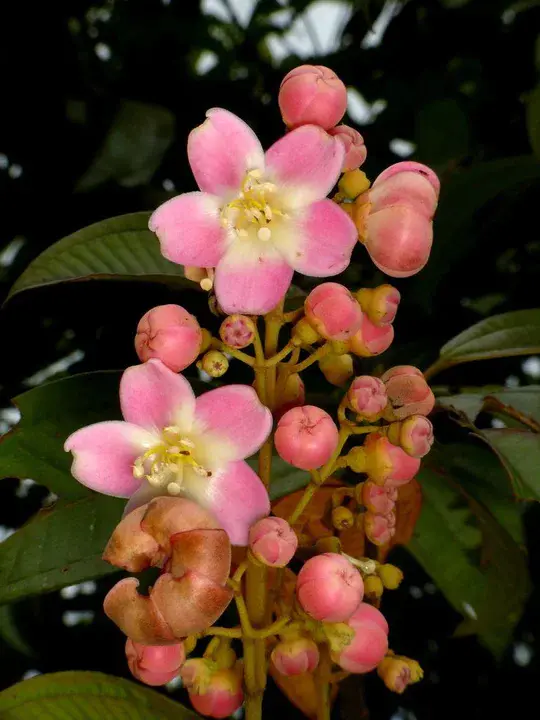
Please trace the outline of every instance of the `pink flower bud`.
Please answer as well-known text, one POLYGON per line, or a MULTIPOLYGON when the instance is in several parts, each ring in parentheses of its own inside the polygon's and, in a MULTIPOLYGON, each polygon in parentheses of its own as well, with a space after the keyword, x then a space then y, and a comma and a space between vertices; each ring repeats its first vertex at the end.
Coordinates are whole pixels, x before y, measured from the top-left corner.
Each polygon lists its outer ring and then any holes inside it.
POLYGON ((166 684, 176 676, 185 660, 185 651, 182 643, 167 645, 153 646, 137 643, 128 638, 126 642, 125 650, 130 670, 134 677, 148 685, 157 686, 166 684))
POLYGON ((390 513, 387 515, 374 514, 368 511, 364 517, 364 528, 366 535, 371 542, 377 546, 386 544, 392 538, 395 533, 395 516, 390 513))
POLYGON ((394 330, 392 325, 386 325, 379 327, 373 324, 367 315, 363 314, 361 326, 351 340, 351 351, 361 357, 368 357, 378 355, 389 348, 394 338, 394 330))
POLYGON ((385 414, 386 420, 402 420, 412 415, 429 415, 435 403, 435 398, 421 371, 412 366, 395 366, 382 375, 381 380, 385 383, 389 401, 385 414))
POLYGON ((324 339, 339 341, 346 340, 359 330, 362 322, 362 312, 359 304, 347 288, 337 283, 329 282, 317 286, 308 296, 305 302, 305 315, 312 326, 324 339))
POLYGON ((298 544, 297 537, 287 521, 278 517, 268 517, 260 520, 251 527, 249 533, 249 547, 254 556, 263 564, 274 567, 285 567, 295 554, 298 544))
POLYGON ((302 65, 294 69, 286 75, 281 84, 278 99, 279 105, 284 122, 290 129, 307 124, 317 125, 327 130, 335 126, 344 115, 347 104, 347 94, 346 87, 333 71, 323 66, 302 65))
POLYGON ((280 419, 275 435, 275 446, 280 457, 293 466, 306 470, 310 470, 320 467, 329 460, 338 444, 338 430, 330 415, 320 408, 308 405, 291 409, 280 419))
POLYGON ((397 490, 393 488, 382 487, 370 481, 367 481, 362 484, 361 499, 362 504, 371 512, 377 514, 386 515, 395 509, 395 501, 397 497, 397 490))
POLYGON ((390 324, 394 321, 401 298, 399 291, 391 285, 385 284, 373 289, 363 288, 356 292, 356 297, 364 311, 374 325, 381 326, 390 324))
POLYGON ((369 200, 371 204, 371 212, 375 213, 385 208, 396 206, 405 206, 413 209, 428 220, 432 220, 437 206, 438 196, 430 181, 424 176, 416 172, 406 171, 394 174, 381 180, 377 178, 369 192, 369 200))
POLYGON ((308 672, 312 672, 317 666, 319 661, 319 651, 314 641, 309 638, 301 637, 291 639, 280 642, 273 650, 271 654, 271 659, 278 672, 286 676, 293 676, 308 672))
POLYGON ((310 558, 303 566, 298 575, 296 589, 297 598, 304 611, 316 620, 334 623, 346 621, 354 612, 362 600, 364 591, 362 578, 359 572, 344 556, 334 553, 327 553, 310 558))
POLYGON ((255 337, 256 327, 252 319, 247 316, 238 314, 234 314, 227 317, 222 323, 219 331, 221 339, 225 344, 237 349, 241 349, 251 345, 255 337))
POLYGON ((376 212, 370 212, 365 221, 365 233, 363 241, 372 261, 383 272, 392 277, 401 278, 409 277, 419 272, 426 264, 429 258, 433 239, 433 229, 432 222, 412 207, 403 205, 388 206, 376 212))
POLYGON ((199 354, 202 342, 202 331, 195 317, 178 305, 169 304, 155 307, 146 313, 139 322, 135 339, 135 348, 140 361, 145 362, 152 358, 160 359, 167 367, 176 372, 181 371, 193 362, 199 354))
POLYGON ((374 669, 384 657, 388 649, 388 626, 382 614, 374 608, 362 602, 355 614, 349 619, 348 624, 355 632, 351 642, 338 654, 333 654, 333 659, 345 670, 352 673, 366 673, 374 669))
POLYGON ((220 669, 211 674, 204 688, 198 688, 188 689, 189 698, 195 710, 205 716, 215 718, 227 718, 240 708, 243 701, 242 678, 237 669, 220 669))
POLYGON ((349 407, 359 415, 367 419, 375 419, 382 411, 386 407, 387 401, 386 389, 384 384, 380 379, 370 376, 360 376, 355 378, 348 391, 347 396, 349 407))
POLYGON ((374 432, 367 437, 363 447, 366 459, 366 472, 369 479, 379 485, 384 485, 388 487, 398 487, 407 483, 416 475, 420 466, 420 460, 409 456, 399 447, 395 446, 384 436, 374 432))
POLYGON ((414 161, 404 161, 392 165, 385 169, 374 181, 373 186, 381 184, 392 177, 401 173, 415 173, 428 180, 432 187, 438 199, 440 188, 440 183, 436 173, 427 166, 414 161))
POLYGON ((425 417, 421 415, 413 415, 402 421, 394 423, 389 427, 388 434, 388 439, 393 443, 400 446, 407 454, 413 457, 418 458, 424 457, 430 450, 434 440, 432 423, 425 417))
MULTIPOLYGON (((293 373, 288 375, 283 388, 278 399, 278 403, 274 411, 274 416, 277 421, 289 410, 303 405, 305 401, 305 385, 299 373, 293 373)), ((278 373, 278 387, 280 384, 280 377, 278 373)))
POLYGON ((360 168, 365 161, 367 156, 367 150, 363 138, 359 132, 352 128, 346 125, 340 125, 329 130, 329 134, 340 139, 344 145, 346 153, 342 172, 346 172, 360 168))

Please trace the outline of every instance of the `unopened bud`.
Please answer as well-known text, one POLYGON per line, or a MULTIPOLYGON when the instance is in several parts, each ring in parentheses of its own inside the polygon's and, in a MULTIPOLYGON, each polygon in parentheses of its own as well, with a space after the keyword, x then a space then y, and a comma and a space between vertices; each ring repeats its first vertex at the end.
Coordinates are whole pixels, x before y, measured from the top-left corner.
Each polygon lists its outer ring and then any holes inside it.
POLYGON ((293 466, 306 470, 310 470, 320 467, 330 459, 338 444, 338 430, 330 415, 320 408, 314 406, 306 405, 291 409, 280 419, 275 435, 275 446, 280 457, 293 466))
POLYGON ((332 514, 332 523, 335 528, 340 531, 346 530, 354 527, 355 518, 352 512, 346 507, 341 506, 333 509, 332 514))
POLYGON ((342 549, 341 542, 339 538, 335 536, 327 536, 317 540, 315 547, 317 553, 333 553, 340 554, 342 549))
POLYGON ((363 311, 367 314, 372 323, 378 326, 388 325, 394 321, 401 298, 399 291, 391 285, 385 284, 374 289, 362 288, 356 292, 356 297, 361 306, 363 311))
POLYGON ((369 601, 373 603, 377 601, 382 597, 384 589, 383 583, 381 579, 376 575, 369 575, 364 578, 364 588, 365 596, 369 601))
POLYGON ((349 381, 353 374, 354 370, 353 359, 350 354, 346 354, 338 355, 331 353, 319 360, 319 367, 328 382, 333 385, 338 387, 342 387, 349 381))
POLYGON ((424 457, 430 450, 434 440, 432 423, 425 417, 421 415, 413 415, 400 422, 396 422, 391 424, 388 429, 387 437, 392 443, 401 447, 410 456, 416 458, 424 457))
POLYGON ((345 85, 332 70, 323 66, 303 65, 295 68, 286 75, 281 84, 279 92, 278 101, 283 120, 290 129, 307 124, 317 125, 327 130, 335 126, 341 119, 345 112, 347 104, 347 93, 345 85))
MULTIPOLYGON (((346 125, 340 125, 329 130, 329 134, 339 139, 343 144, 345 148, 345 158, 342 171, 346 173, 353 171, 360 167, 365 161, 367 156, 367 152, 363 137, 358 131, 346 125)), ((367 186, 369 188, 369 181, 367 186)))
POLYGON ((319 334, 312 326, 306 318, 303 318, 297 322, 292 331, 292 338, 296 345, 311 345, 319 341, 321 338, 319 334))
POLYGON ((147 312, 141 319, 137 327, 137 334, 135 338, 135 348, 140 361, 145 362, 152 358, 161 360, 168 367, 175 372, 183 370, 195 360, 200 351, 202 339, 202 332, 196 318, 179 305, 170 304, 155 307, 147 312))
POLYGON ((364 517, 364 528, 367 538, 374 544, 378 546, 387 544, 395 534, 395 517, 391 513, 387 515, 378 515, 367 511, 364 517))
POLYGON ((380 379, 371 376, 366 375, 355 378, 348 391, 347 396, 347 401, 350 409, 357 413, 361 417, 371 421, 376 420, 387 404, 387 397, 385 385, 380 379))
POLYGON ((225 355, 219 351, 211 350, 204 355, 201 361, 201 367, 210 377, 217 378, 223 376, 228 369, 229 363, 225 355))
POLYGON ((380 326, 374 325, 367 315, 363 314, 361 327, 352 338, 350 344, 350 348, 352 352, 360 357, 372 357, 380 354, 389 348, 394 338, 394 330, 391 324, 380 326))
POLYGON ((227 317, 222 323, 219 332, 223 342, 233 348, 240 349, 244 348, 252 344, 256 333, 256 328, 255 324, 251 318, 247 316, 239 314, 235 314, 227 317))
POLYGON ((423 673, 418 663, 399 656, 391 655, 387 655, 378 666, 377 671, 378 675, 383 681, 388 689, 401 695, 409 685, 419 681, 422 677, 423 673), (417 667, 412 667, 409 663, 415 663, 417 667))
POLYGON ((355 199, 368 190, 370 186, 370 182, 364 172, 358 169, 354 169, 344 173, 338 183, 338 188, 342 195, 350 199, 355 199))
POLYGON ((403 579, 403 572, 396 566, 389 564, 378 565, 377 573, 383 584, 386 589, 393 590, 398 588, 403 579))
MULTIPOLYGON (((347 288, 338 283, 328 282, 318 286, 311 291, 305 301, 305 317, 320 336, 328 340, 337 341, 347 340, 360 329, 362 318, 362 312, 359 304, 347 288)), ((347 349, 347 345, 344 345, 344 353, 347 349)))

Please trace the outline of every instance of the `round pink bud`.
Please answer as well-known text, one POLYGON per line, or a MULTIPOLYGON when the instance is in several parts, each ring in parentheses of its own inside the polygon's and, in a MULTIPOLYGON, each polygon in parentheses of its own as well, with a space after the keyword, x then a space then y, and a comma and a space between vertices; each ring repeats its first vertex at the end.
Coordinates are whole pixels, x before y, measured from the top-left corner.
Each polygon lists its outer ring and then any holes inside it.
POLYGON ((364 528, 366 535, 371 542, 378 546, 388 543, 395 534, 395 515, 390 514, 384 515, 374 514, 368 511, 364 517, 364 528))
POLYGON ((274 567, 285 567, 295 554, 298 544, 298 539, 295 533, 286 520, 278 517, 267 517, 257 521, 249 530, 249 547, 254 556, 263 564, 274 567))
POLYGON ((425 417, 421 415, 415 415, 408 418, 402 422, 401 433, 401 440, 400 445, 405 451, 409 455, 416 458, 423 458, 430 450, 434 441, 433 428, 432 423, 425 417))
POLYGON ((382 515, 386 515, 395 509, 395 501, 397 498, 397 490, 394 488, 389 488, 378 485, 370 481, 366 481, 362 485, 361 499, 363 504, 370 512, 382 515))
POLYGON ((306 470, 318 468, 328 461, 336 449, 338 442, 338 429, 329 414, 317 407, 308 405, 294 408, 285 413, 279 422, 275 435, 275 446, 280 457, 293 466, 306 470))
POLYGON ((245 348, 251 344, 255 338, 256 328, 255 324, 252 319, 244 315, 238 314, 234 314, 227 317, 222 323, 219 332, 222 341, 227 345, 234 348, 239 349, 245 348))
POLYGON ((200 687, 196 689, 188 690, 190 701, 197 712, 205 716, 216 718, 227 718, 241 707, 243 700, 242 679, 240 673, 235 669, 221 669, 211 674, 204 688, 200 687))
POLYGON ((387 402, 386 388, 384 384, 380 379, 370 376, 365 375, 356 377, 350 387, 347 394, 347 398, 350 408, 358 414, 367 419, 376 418, 386 406, 387 402))
POLYGON ((381 379, 385 384, 389 402, 385 416, 389 420, 402 420, 412 415, 428 415, 434 407, 435 398, 421 371, 412 366, 397 366, 384 373, 381 379))
POLYGON ((342 168, 342 172, 346 172, 354 170, 362 166, 366 159, 367 155, 367 150, 362 135, 354 129, 346 125, 340 125, 329 130, 329 134, 340 139, 344 145, 346 153, 344 163, 342 168))
POLYGON ((365 673, 374 669, 383 659, 388 649, 388 625, 383 615, 376 609, 369 605, 362 603, 357 610, 349 620, 348 624, 355 632, 352 642, 347 646, 341 652, 334 660, 345 670, 352 673, 365 673))
POLYGON ((296 594, 298 601, 306 613, 317 620, 333 623, 344 622, 353 614, 362 600, 364 591, 363 581, 359 572, 344 556, 334 553, 327 553, 310 558, 304 565, 297 576, 296 594))
POLYGON ((363 447, 366 459, 366 472, 369 479, 379 485, 384 485, 388 487, 398 487, 407 483, 416 475, 420 466, 420 460, 409 456, 399 447, 394 445, 384 436, 374 431, 367 438, 363 447))
POLYGON ((392 277, 401 278, 409 277, 419 272, 426 264, 429 258, 433 239, 433 226, 431 221, 425 216, 412 207, 401 205, 389 206, 374 212, 370 212, 366 219, 366 223, 364 244, 374 264, 383 272, 392 277))
POLYGON ((313 671, 317 667, 319 660, 319 651, 314 641, 309 638, 301 637, 280 642, 273 650, 271 654, 271 659, 278 672, 286 676, 293 676, 313 671))
POLYGON ((362 311, 358 302, 346 287, 337 283, 328 282, 317 286, 308 296, 305 302, 305 315, 312 327, 324 338, 328 340, 343 341, 349 338, 360 329, 362 321, 362 311))
POLYGON ((278 99, 279 105, 283 120, 288 127, 292 129, 301 125, 310 124, 317 125, 327 130, 335 126, 341 119, 345 112, 347 104, 347 94, 346 87, 333 71, 323 66, 302 65, 294 69, 286 75, 281 84, 278 99))
POLYGON ((394 320, 396 316, 401 297, 399 291, 389 284, 385 284, 373 289, 362 288, 356 292, 356 297, 365 313, 366 313, 373 324, 380 326, 391 324, 394 320))
POLYGON ((146 313, 139 322, 135 339, 135 348, 140 361, 145 362, 152 358, 159 359, 168 367, 175 372, 181 371, 193 362, 199 354, 203 338, 201 329, 195 317, 178 305, 169 304, 155 307, 146 313))
POLYGON ((429 180, 425 177, 417 173, 408 171, 395 174, 388 177, 382 181, 376 180, 369 192, 369 200, 371 204, 371 212, 375 213, 385 208, 396 206, 405 206, 413 209, 428 220, 432 220, 437 206, 438 196, 429 180))
POLYGON ((185 653, 183 643, 156 646, 146 645, 135 642, 128 638, 125 647, 126 656, 130 670, 134 677, 148 685, 155 686, 164 685, 173 679, 178 673, 185 660, 185 653))
POLYGON ((438 198, 440 190, 440 182, 435 172, 427 166, 414 161, 403 161, 392 165, 385 169, 375 180, 372 187, 379 185, 392 177, 401 173, 414 173, 425 179, 429 182, 433 189, 437 198, 438 198))
POLYGON ((378 355, 389 348, 394 338, 394 330, 392 325, 375 326, 365 313, 362 318, 361 327, 351 339, 351 351, 361 357, 368 357, 378 355))

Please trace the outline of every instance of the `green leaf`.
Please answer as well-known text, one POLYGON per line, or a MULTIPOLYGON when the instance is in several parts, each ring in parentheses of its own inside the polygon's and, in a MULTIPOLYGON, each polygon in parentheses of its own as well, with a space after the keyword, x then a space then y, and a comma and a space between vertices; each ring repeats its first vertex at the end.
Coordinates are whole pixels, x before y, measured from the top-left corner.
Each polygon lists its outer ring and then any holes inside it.
POLYGON ((111 218, 82 229, 50 246, 29 265, 12 287, 8 299, 22 291, 69 281, 77 281, 93 279, 124 279, 167 282, 197 290, 198 285, 184 278, 182 266, 170 262, 161 255, 157 238, 148 228, 149 213, 140 212, 111 218))
POLYGON ((69 500, 87 497, 91 492, 75 480, 70 473, 72 457, 62 449, 66 438, 77 429, 97 421, 121 419, 118 396, 120 373, 104 371, 79 375, 58 380, 35 388, 15 398, 14 402, 21 412, 21 419, 18 425, 0 441, 0 477, 30 478, 43 485, 63 498, 69 500))
POLYGON ((485 429, 481 434, 500 458, 510 477, 516 496, 522 500, 533 500, 540 501, 540 477, 539 473, 540 461, 540 434, 523 430, 513 429, 485 429))
POLYGON ((43 510, 20 529, 0 544, 0 604, 17 600, 23 597, 52 591, 63 587, 110 574, 119 570, 100 559, 104 548, 114 528, 121 518, 126 501, 92 493, 89 497, 70 503, 60 502, 50 509, 43 510))
POLYGON ((527 126, 529 139, 533 153, 540 159, 540 85, 530 93, 527 99, 527 126))
POLYGON ((463 413, 474 423, 478 414, 482 411, 492 412, 496 410, 503 413, 507 411, 512 412, 514 411, 540 424, 540 385, 531 385, 512 389, 504 389, 493 391, 479 388, 477 392, 463 392, 457 395, 437 397, 438 404, 444 407, 452 408, 463 413))
POLYGON ((9 646, 19 653, 28 657, 34 657, 36 654, 34 650, 23 636, 14 614, 18 606, 5 605, 0 607, 0 638, 9 646))
MULTIPOLYGON (((469 462, 462 462, 463 467, 436 467, 433 461, 431 465, 425 464, 419 475, 423 491, 423 505, 413 538, 407 547, 430 575, 455 609, 467 618, 467 624, 496 656, 500 656, 511 639, 514 626, 519 620, 530 589, 525 555, 511 535, 484 503, 474 496, 469 483, 472 474, 485 484, 476 485, 476 495, 487 501, 485 483, 491 479, 483 476, 485 469, 483 463, 476 467, 469 462)), ((471 460, 467 446, 451 448, 452 455, 471 460)), ((489 490, 493 496, 498 497, 497 488, 493 484, 489 490)))
POLYGON ((15 685, 0 693, 0 717, 5 720, 105 720, 196 720, 200 717, 191 711, 154 691, 123 679, 110 676, 97 672, 62 672, 35 677, 15 685))
POLYGON ((468 154, 469 142, 469 128, 467 116, 456 101, 452 99, 443 99, 425 105, 420 108, 416 116, 415 129, 415 137, 417 145, 417 155, 421 160, 436 166, 444 165, 451 161, 458 162, 468 154))
POLYGON ((89 190, 109 180, 114 180, 124 187, 131 187, 148 183, 160 165, 166 151, 174 139, 175 123, 174 115, 165 107, 134 101, 122 100, 106 136, 102 147, 89 168, 80 179, 77 188, 81 191, 89 190))
POLYGON ((516 311, 494 316, 481 321, 464 331, 444 345, 440 352, 440 357, 428 372, 430 377, 444 368, 466 362, 505 357, 540 353, 540 309, 533 309, 516 311))
POLYGON ((276 500, 284 496, 292 493, 308 485, 310 478, 309 473, 294 467, 287 463, 278 456, 274 456, 272 464, 272 481, 270 491, 270 497, 272 501, 276 500))

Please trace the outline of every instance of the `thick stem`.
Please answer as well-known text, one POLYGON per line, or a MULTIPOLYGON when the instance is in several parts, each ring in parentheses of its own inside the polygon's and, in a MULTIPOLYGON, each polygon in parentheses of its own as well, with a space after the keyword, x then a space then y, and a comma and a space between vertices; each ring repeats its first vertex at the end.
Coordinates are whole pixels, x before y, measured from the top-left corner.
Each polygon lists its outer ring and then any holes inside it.
POLYGON ((330 720, 331 707, 330 706, 330 689, 331 661, 328 646, 324 644, 319 647, 320 653, 320 658, 316 673, 317 709, 317 720, 330 720))
POLYGON ((311 500, 318 489, 318 485, 312 481, 311 481, 307 487, 306 487, 302 496, 291 515, 288 519, 288 522, 291 526, 295 524, 311 500))
POLYGON ((290 367, 288 372, 295 373, 301 372, 311 365, 331 352, 332 350, 330 343, 325 343, 316 350, 307 358, 301 362, 296 365, 290 367))

